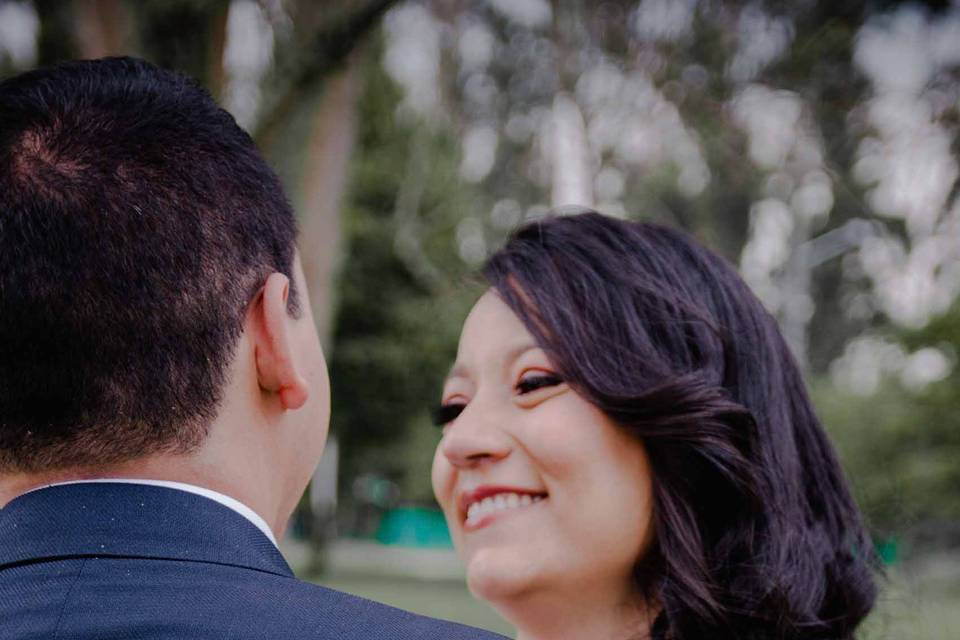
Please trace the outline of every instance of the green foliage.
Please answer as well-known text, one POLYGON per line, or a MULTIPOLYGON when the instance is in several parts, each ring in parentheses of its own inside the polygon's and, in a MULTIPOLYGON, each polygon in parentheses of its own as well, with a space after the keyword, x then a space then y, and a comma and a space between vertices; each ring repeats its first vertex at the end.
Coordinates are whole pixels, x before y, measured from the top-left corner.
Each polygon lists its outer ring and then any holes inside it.
POLYGON ((402 125, 395 116, 399 94, 372 58, 365 67, 366 89, 359 102, 358 147, 353 168, 350 200, 344 208, 346 259, 340 271, 338 312, 330 364, 333 401, 332 427, 342 445, 341 477, 348 481, 364 471, 382 472, 401 484, 405 499, 430 500, 428 465, 437 441, 436 431, 429 423, 428 405, 439 400, 441 380, 453 362, 461 324, 479 291, 465 281, 470 269, 456 253, 455 231, 458 222, 476 211, 481 198, 464 187, 455 173, 459 160, 455 141, 448 135, 402 125), (421 243, 411 252, 398 250, 398 239, 406 233, 403 226, 413 226, 421 243), (412 188, 418 195, 412 205, 405 196, 412 188))
MULTIPOLYGON (((823 381, 814 388, 821 415, 839 450, 858 499, 875 533, 881 537, 902 536, 919 544, 956 544, 956 530, 950 523, 960 521, 960 412, 957 407, 960 396, 960 368, 955 367, 949 376, 916 392, 911 392, 894 380, 886 380, 880 391, 869 397, 855 397, 840 393, 823 381)), ((902 334, 898 337, 909 348, 936 345, 948 353, 956 354, 960 349, 960 308, 960 304, 922 330, 902 334)))
POLYGON ((220 48, 214 45, 218 39, 222 40, 229 2, 222 0, 149 0, 128 5, 135 14, 136 36, 140 43, 144 56, 161 66, 180 70, 200 80, 206 86, 217 92, 215 77, 221 63, 220 48))
POLYGON ((41 66, 53 64, 62 60, 73 58, 77 56, 77 48, 74 39, 74 18, 73 4, 56 0, 37 0, 34 4, 40 23, 40 31, 38 35, 38 58, 37 63, 41 66))

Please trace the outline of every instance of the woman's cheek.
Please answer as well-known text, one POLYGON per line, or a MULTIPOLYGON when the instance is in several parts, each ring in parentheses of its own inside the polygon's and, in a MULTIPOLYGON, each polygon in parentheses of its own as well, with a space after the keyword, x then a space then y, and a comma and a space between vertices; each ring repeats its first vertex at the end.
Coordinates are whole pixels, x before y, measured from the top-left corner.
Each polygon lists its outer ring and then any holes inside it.
POLYGON ((454 480, 453 475, 453 468, 441 453, 439 447, 434 457, 431 472, 431 482, 435 497, 445 512, 451 503, 454 480))

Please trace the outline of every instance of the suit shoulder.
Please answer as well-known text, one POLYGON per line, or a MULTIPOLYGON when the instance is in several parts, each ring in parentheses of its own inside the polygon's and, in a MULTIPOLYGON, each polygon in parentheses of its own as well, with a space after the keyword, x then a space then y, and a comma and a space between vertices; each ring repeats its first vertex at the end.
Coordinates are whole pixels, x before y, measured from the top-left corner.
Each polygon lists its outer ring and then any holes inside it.
POLYGON ((292 580, 290 604, 297 608, 322 606, 326 611, 347 622, 351 628, 345 637, 354 637, 348 634, 353 632, 357 638, 371 638, 405 640, 421 639, 428 640, 502 640, 503 636, 457 623, 432 618, 416 614, 377 602, 304 581, 292 580))
POLYGON ((503 637, 459 624, 428 618, 287 576, 243 567, 208 563, 126 558, 87 558, 80 567, 65 561, 37 563, 0 572, 0 590, 15 595, 13 604, 0 606, 0 619, 12 612, 24 621, 23 611, 35 610, 27 629, 44 629, 45 620, 61 618, 73 637, 107 637, 106 628, 130 630, 123 637, 148 637, 162 639, 231 637, 240 640, 491 640, 503 637), (10 591, 9 582, 36 585, 28 592, 10 591), (62 600, 69 591, 68 603, 62 600))

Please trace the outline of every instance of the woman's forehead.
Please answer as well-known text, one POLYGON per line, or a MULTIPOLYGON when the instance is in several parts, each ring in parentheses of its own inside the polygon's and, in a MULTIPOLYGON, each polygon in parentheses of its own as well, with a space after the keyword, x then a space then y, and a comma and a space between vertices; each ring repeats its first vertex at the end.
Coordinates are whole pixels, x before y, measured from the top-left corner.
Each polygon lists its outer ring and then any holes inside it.
POLYGON ((493 343, 508 341, 514 342, 520 338, 532 338, 523 323, 495 290, 489 289, 477 301, 465 321, 461 334, 459 348, 460 352, 478 346, 486 347, 497 346, 493 343))
POLYGON ((470 379, 478 375, 481 369, 495 367, 508 367, 529 352, 540 351, 540 347, 523 323, 503 301, 495 291, 489 290, 477 302, 465 322, 458 349, 457 360, 446 377, 446 382, 458 378, 470 379))

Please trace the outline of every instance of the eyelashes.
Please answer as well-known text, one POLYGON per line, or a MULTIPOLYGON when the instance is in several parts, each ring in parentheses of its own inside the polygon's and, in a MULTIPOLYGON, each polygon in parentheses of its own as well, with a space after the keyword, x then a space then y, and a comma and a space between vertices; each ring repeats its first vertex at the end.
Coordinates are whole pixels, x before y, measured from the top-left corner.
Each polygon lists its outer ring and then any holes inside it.
MULTIPOLYGON (((564 381, 554 374, 539 374, 524 377, 515 385, 515 389, 519 395, 525 395, 541 389, 559 385, 564 381)), ((455 420, 462 412, 466 408, 466 404, 461 402, 453 402, 437 406, 431 412, 432 423, 436 426, 441 427, 455 420)))
POLYGON ((466 406, 464 403, 449 403, 440 405, 432 409, 431 414, 432 421, 435 426, 441 427, 456 419, 466 406))
POLYGON ((517 384, 515 388, 521 395, 533 392, 539 389, 559 385, 562 381, 558 376, 550 374, 541 374, 537 375, 533 375, 522 378, 517 384))

